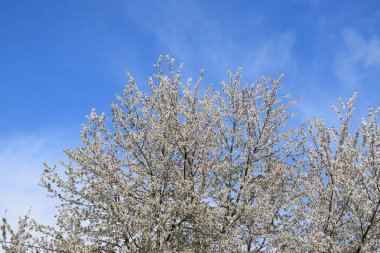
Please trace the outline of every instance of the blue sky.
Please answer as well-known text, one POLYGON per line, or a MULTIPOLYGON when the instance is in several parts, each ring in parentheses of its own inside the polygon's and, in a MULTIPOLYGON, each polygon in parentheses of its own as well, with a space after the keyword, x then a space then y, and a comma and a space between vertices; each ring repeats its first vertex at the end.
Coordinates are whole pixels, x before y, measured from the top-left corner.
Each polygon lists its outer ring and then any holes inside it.
POLYGON ((43 161, 54 163, 63 157, 62 149, 79 145, 80 124, 85 122, 85 115, 95 108, 99 111, 109 112, 109 103, 114 100, 114 93, 122 91, 126 79, 125 69, 130 71, 142 89, 146 90, 148 78, 159 55, 168 53, 176 59, 177 63, 185 62, 185 75, 198 76, 200 68, 205 70, 205 85, 212 83, 217 87, 226 77, 226 69, 236 71, 239 66, 243 67, 243 81, 255 82, 262 74, 275 77, 285 72, 284 90, 303 100, 296 107, 299 121, 306 117, 324 117, 333 124, 335 120, 331 106, 339 95, 346 100, 354 91, 358 91, 357 114, 364 114, 369 105, 380 106, 380 1, 330 1, 326 0, 252 1, 125 1, 69 0, 65 1, 41 0, 32 1, 0 0, 0 171, 4 176, 0 180, 0 212, 7 206, 10 217, 22 214, 32 205, 34 214, 48 221, 51 208, 37 185, 43 161))

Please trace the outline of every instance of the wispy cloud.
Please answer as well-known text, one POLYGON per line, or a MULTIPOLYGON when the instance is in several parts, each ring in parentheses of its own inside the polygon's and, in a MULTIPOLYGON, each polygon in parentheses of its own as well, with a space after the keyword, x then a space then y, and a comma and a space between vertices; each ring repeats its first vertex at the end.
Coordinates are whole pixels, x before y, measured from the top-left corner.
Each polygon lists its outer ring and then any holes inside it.
POLYGON ((346 28, 342 33, 343 47, 337 55, 335 62, 336 73, 339 78, 343 86, 353 87, 359 85, 366 72, 368 68, 380 66, 380 37, 367 37, 351 29, 346 28))
POLYGON ((62 150, 70 144, 70 138, 62 132, 50 133, 35 133, 14 135, 5 139, 0 140, 1 144, 0 149, 0 171, 1 175, 0 180, 0 211, 2 215, 6 209, 9 221, 14 225, 18 217, 26 214, 31 207, 31 215, 43 224, 53 224, 54 208, 54 201, 46 196, 46 191, 38 186, 40 176, 43 170, 43 162, 54 164, 65 157, 62 150))
POLYGON ((243 67, 245 76, 249 75, 252 78, 258 78, 262 74, 276 75, 290 68, 295 67, 292 51, 295 38, 293 31, 263 31, 262 18, 259 13, 255 16, 241 17, 242 28, 237 24, 233 25, 228 23, 228 17, 223 18, 214 16, 201 8, 199 2, 194 1, 184 2, 165 1, 159 3, 166 8, 150 4, 142 8, 143 3, 136 3, 126 6, 127 15, 148 33, 154 36, 164 50, 183 61, 195 72, 206 66, 206 76, 210 74, 214 76, 223 77, 226 69, 236 70, 239 66, 243 67), (160 12, 153 12, 157 8, 160 12))
POLYGON ((243 63, 250 67, 249 68, 248 71, 254 74, 279 74, 290 69, 296 69, 296 62, 292 55, 292 51, 295 38, 293 32, 285 32, 276 34, 271 37, 261 41, 254 47, 252 49, 249 54, 241 58, 244 60, 243 63), (279 72, 277 73, 270 73, 272 72, 279 72))

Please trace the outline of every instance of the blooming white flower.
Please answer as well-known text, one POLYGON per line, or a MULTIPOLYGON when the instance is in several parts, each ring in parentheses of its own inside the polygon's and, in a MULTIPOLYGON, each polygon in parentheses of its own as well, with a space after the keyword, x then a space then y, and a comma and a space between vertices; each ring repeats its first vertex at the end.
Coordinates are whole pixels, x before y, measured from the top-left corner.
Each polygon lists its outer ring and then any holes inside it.
POLYGON ((178 71, 174 70, 174 59, 166 56, 169 71, 165 74, 161 57, 155 66, 157 71, 149 80, 150 93, 143 95, 130 75, 122 96, 116 95, 119 102, 111 105, 113 127, 106 120, 105 114, 98 115, 94 109, 88 117, 89 124, 84 125, 81 134, 82 145, 74 150, 66 150, 70 163, 61 162, 60 167, 46 165, 40 184, 48 190, 49 194, 60 201, 57 213, 57 227, 42 226, 28 216, 20 219, 18 231, 13 230, 4 217, 1 228, 2 236, 0 244, 5 252, 237 252, 375 252, 380 246, 380 171, 380 128, 376 121, 378 112, 370 108, 367 123, 364 119, 352 135, 349 126, 356 94, 346 104, 339 100, 341 108, 333 107, 342 123, 339 129, 326 126, 323 120, 316 120, 297 129, 290 128, 287 124, 294 114, 287 112, 298 100, 288 101, 289 95, 279 96, 282 76, 277 80, 264 78, 255 85, 241 85, 240 70, 235 74, 228 72, 228 82, 223 82, 221 91, 208 87, 202 95, 199 90, 203 75, 195 85, 190 77, 184 84, 181 77, 182 64, 178 71))

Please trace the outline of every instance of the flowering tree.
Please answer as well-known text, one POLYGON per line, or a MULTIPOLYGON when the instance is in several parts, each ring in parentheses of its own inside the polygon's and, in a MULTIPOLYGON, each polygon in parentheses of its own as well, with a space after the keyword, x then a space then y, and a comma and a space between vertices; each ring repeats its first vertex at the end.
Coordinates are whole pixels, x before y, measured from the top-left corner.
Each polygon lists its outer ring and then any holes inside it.
POLYGON ((374 111, 370 106, 368 114, 368 122, 362 117, 360 125, 356 126, 354 133, 350 134, 350 121, 353 111, 353 104, 356 97, 356 92, 346 104, 340 101, 340 108, 333 107, 341 122, 341 127, 337 129, 325 126, 323 120, 317 120, 311 124, 308 132, 304 133, 305 138, 309 139, 308 144, 304 146, 305 152, 304 165, 305 169, 302 181, 304 196, 304 202, 301 207, 302 212, 298 219, 303 222, 301 232, 294 236, 299 239, 300 247, 310 252, 374 252, 380 248, 380 129, 377 122, 378 110, 374 111))
POLYGON ((41 225, 28 216, 21 218, 16 232, 3 217, 1 246, 5 252, 372 252, 380 246, 379 212, 380 198, 379 176, 380 146, 379 127, 376 122, 377 112, 370 110, 368 124, 364 119, 353 135, 349 134, 349 122, 352 112, 353 99, 346 105, 341 102, 341 110, 335 109, 342 122, 340 130, 326 127, 321 119, 297 129, 288 128, 287 122, 293 115, 288 111, 296 101, 279 95, 281 80, 263 79, 255 85, 241 85, 240 72, 228 75, 229 79, 220 91, 210 87, 201 95, 199 91, 202 76, 194 85, 190 77, 186 83, 182 83, 181 68, 174 70, 174 60, 167 56, 169 71, 163 71, 161 57, 156 67, 156 72, 149 80, 150 92, 143 95, 130 75, 122 97, 117 95, 118 103, 112 105, 113 126, 108 126, 105 115, 92 111, 81 133, 82 146, 74 150, 65 150, 70 162, 62 162, 60 167, 45 165, 41 183, 51 195, 60 201, 57 216, 57 225, 53 227, 41 225))

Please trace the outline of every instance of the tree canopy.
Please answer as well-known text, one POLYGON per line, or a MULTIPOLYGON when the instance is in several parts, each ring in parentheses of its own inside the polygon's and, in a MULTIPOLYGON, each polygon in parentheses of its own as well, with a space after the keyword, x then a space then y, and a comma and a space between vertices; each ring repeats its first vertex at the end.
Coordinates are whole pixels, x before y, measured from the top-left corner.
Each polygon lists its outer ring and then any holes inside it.
POLYGON ((162 57, 155 66, 156 71, 149 79, 150 92, 142 93, 130 75, 122 96, 117 95, 117 103, 111 104, 113 125, 109 124, 104 113, 91 112, 80 134, 82 145, 74 150, 65 151, 70 162, 61 162, 59 166, 45 165, 40 184, 61 204, 57 207, 56 226, 41 225, 28 215, 19 219, 19 228, 11 228, 5 216, 2 221, 0 245, 5 252, 228 252, 374 252, 380 248, 380 130, 378 122, 378 110, 369 107, 368 116, 353 128, 351 123, 355 93, 347 103, 339 100, 339 106, 334 108, 340 121, 340 127, 328 127, 322 119, 310 120, 296 127, 288 122, 294 116, 292 107, 298 100, 292 100, 289 95, 280 95, 282 79, 263 78, 255 84, 241 84, 240 70, 235 74, 228 72, 228 82, 223 82, 220 90, 209 87, 200 93, 202 77, 195 83, 190 79, 183 83, 182 66, 176 69, 172 58, 167 57, 168 70, 164 70, 162 57))

